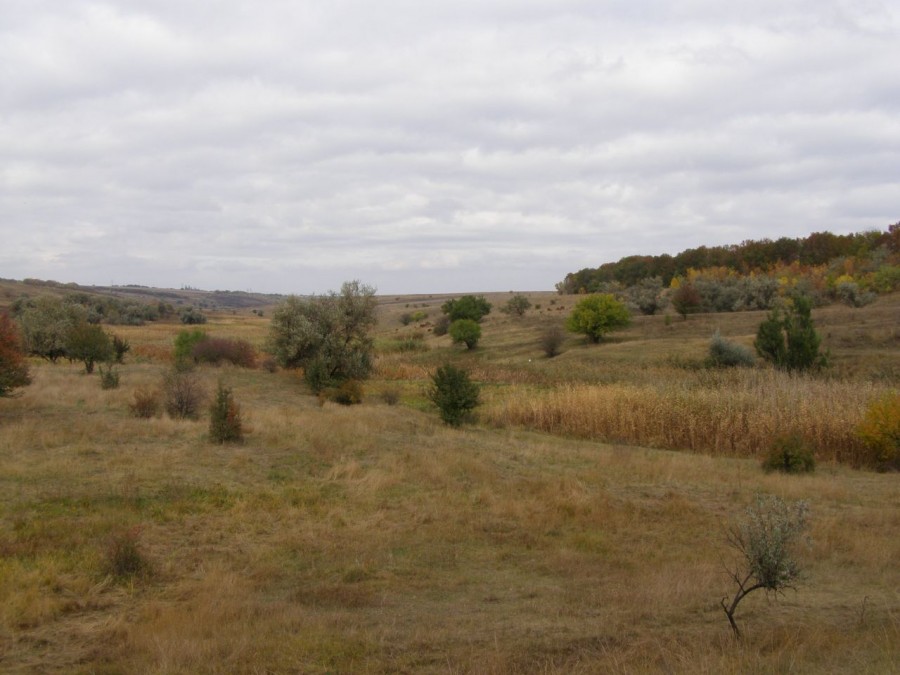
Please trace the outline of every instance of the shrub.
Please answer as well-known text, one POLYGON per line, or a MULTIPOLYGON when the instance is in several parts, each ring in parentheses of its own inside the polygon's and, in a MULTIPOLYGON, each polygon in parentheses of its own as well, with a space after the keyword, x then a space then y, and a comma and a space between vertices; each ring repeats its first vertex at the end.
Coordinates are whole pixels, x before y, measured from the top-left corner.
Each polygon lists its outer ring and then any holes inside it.
POLYGON ((319 402, 321 404, 327 401, 347 406, 361 404, 363 399, 363 390, 360 382, 353 380, 347 380, 335 386, 324 389, 319 394, 319 402))
POLYGON ((31 379, 18 331, 13 321, 4 311, 0 316, 0 397, 6 397, 11 395, 13 390, 31 384, 31 379))
POLYGON ((163 396, 165 410, 170 417, 177 419, 196 419, 199 414, 205 395, 199 380, 194 373, 187 371, 180 371, 176 369, 169 372, 165 377, 163 383, 163 396))
POLYGON ((720 331, 716 331, 709 345, 708 364, 713 367, 752 367, 755 363, 755 358, 752 352, 744 346, 730 342, 721 336, 720 331))
POLYGON ((827 357, 819 352, 821 339, 813 327, 811 316, 812 301, 805 297, 799 296, 794 299, 793 304, 784 315, 775 310, 771 312, 766 320, 759 327, 754 345, 759 355, 773 363, 778 368, 790 371, 816 370, 827 365, 827 357))
POLYGON ((110 362, 105 370, 102 365, 99 366, 98 371, 100 376, 101 386, 102 389, 106 390, 118 388, 120 381, 120 374, 110 362))
POLYGON ((214 400, 210 407, 210 419, 209 436, 211 441, 219 444, 239 442, 243 441, 243 430, 240 409, 233 397, 232 390, 219 382, 214 400))
POLYGON ((762 468, 768 473, 775 471, 792 474, 799 473, 812 473, 815 469, 815 459, 812 451, 807 445, 799 434, 777 436, 762 463, 762 468))
POLYGON ((382 401, 388 405, 392 406, 398 404, 401 397, 399 388, 392 386, 382 390, 381 395, 382 401))
POLYGON ((857 428, 857 435, 864 442, 870 453, 870 463, 881 469, 893 468, 900 469, 900 392, 890 392, 869 404, 868 408, 862 421, 857 428))
POLYGON ((400 337, 394 344, 397 351, 403 353, 427 351, 429 346, 425 343, 425 334, 421 331, 417 330, 413 332, 400 337))
POLYGON ((96 362, 112 359, 113 353, 113 345, 109 335, 98 325, 85 322, 77 324, 71 328, 66 340, 66 354, 70 359, 82 361, 85 367, 85 373, 92 374, 96 362))
POLYGON ((139 418, 148 419, 158 415, 160 408, 160 392, 154 389, 139 389, 134 391, 133 396, 133 401, 129 404, 129 408, 133 416, 139 418))
POLYGON ((457 299, 452 299, 445 302, 440 309, 449 317, 451 322, 464 319, 480 322, 482 318, 490 313, 491 309, 491 304, 482 296, 465 295, 457 299))
POLYGON ((777 594, 788 588, 800 577, 800 567, 794 555, 795 549, 807 527, 808 504, 800 501, 789 505, 777 496, 757 494, 754 504, 747 509, 745 519, 728 531, 728 544, 739 553, 741 559, 736 568, 728 573, 738 586, 730 605, 726 605, 726 597, 720 601, 736 638, 741 636, 734 618, 734 614, 740 601, 752 591, 760 589, 777 594))
POLYGON ((339 294, 334 292, 307 300, 292 295, 274 311, 270 327, 268 350, 283 368, 302 367, 307 382, 316 394, 325 388, 347 380, 361 380, 368 377, 372 369, 373 341, 369 334, 370 329, 377 323, 375 289, 356 281, 344 283, 339 294))
POLYGON ((611 294, 593 294, 579 301, 566 321, 566 327, 569 331, 586 335, 591 341, 597 343, 610 331, 625 327, 630 324, 630 317, 627 307, 611 294))
POLYGON ((110 538, 106 547, 104 565, 106 573, 119 580, 131 579, 138 576, 146 576, 150 574, 152 569, 151 565, 141 548, 139 542, 141 528, 133 527, 114 534, 110 538))
POLYGON ((686 320, 688 314, 699 312, 702 308, 702 297, 696 287, 690 283, 683 283, 672 293, 671 302, 675 310, 686 320))
POLYGON ((519 317, 524 316, 527 311, 532 305, 532 304, 527 297, 521 294, 517 294, 512 297, 501 309, 502 312, 519 317))
POLYGON ((270 373, 276 373, 278 366, 277 362, 274 357, 268 356, 262 360, 261 365, 262 369, 270 373))
POLYGON ((130 345, 128 341, 113 334, 112 339, 112 347, 113 349, 115 362, 121 364, 124 362, 124 358, 127 352, 130 351, 130 345))
POLYGON ((553 358, 561 353, 561 348, 565 338, 564 330, 559 325, 553 325, 545 329, 541 335, 540 344, 542 350, 548 358, 553 358))
POLYGON ((476 321, 469 319, 458 319, 451 323, 449 329, 449 333, 454 343, 464 343, 468 349, 473 349, 477 344, 481 336, 481 328, 476 321))
POLYGON ((176 336, 174 342, 174 359, 177 368, 184 368, 189 366, 194 362, 193 351, 196 345, 208 337, 206 332, 201 329, 195 329, 191 330, 181 330, 176 336))
POLYGON ((182 310, 180 314, 180 320, 182 324, 193 325, 205 324, 207 322, 207 318, 200 310, 189 307, 182 310))
POLYGON ((875 300, 877 296, 875 292, 861 290, 856 282, 850 281, 842 281, 836 284, 834 291, 835 296, 839 301, 852 307, 861 307, 869 304, 875 300))
POLYGON ((194 361, 198 363, 208 363, 219 366, 224 362, 240 367, 249 368, 256 368, 256 355, 254 347, 248 342, 244 340, 239 340, 204 336, 204 338, 198 341, 193 345, 190 354, 194 361))
POLYGON ((471 381, 467 372, 450 364, 438 368, 432 378, 432 383, 427 392, 428 399, 437 406, 442 420, 450 426, 459 426, 465 421, 471 418, 472 412, 479 402, 479 386, 471 381))
POLYGON ((450 317, 446 315, 441 315, 435 322, 433 329, 433 334, 437 336, 442 336, 448 334, 449 328, 451 322, 450 317))

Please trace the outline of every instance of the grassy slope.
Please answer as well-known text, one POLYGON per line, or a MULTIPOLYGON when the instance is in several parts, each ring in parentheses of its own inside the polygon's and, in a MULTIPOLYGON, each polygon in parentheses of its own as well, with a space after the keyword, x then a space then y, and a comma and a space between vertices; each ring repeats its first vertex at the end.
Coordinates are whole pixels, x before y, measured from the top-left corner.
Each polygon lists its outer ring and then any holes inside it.
MULTIPOLYGON (((443 338, 426 337, 428 352, 387 355, 362 407, 318 406, 292 373, 203 369, 209 390, 221 376, 233 389, 252 430, 241 447, 208 444, 205 422, 131 419, 127 407, 133 389, 158 383, 176 324, 114 329, 134 344, 134 359, 122 368, 122 388, 106 392, 74 366, 34 364, 35 383, 17 398, 0 402, 0 672, 477 672, 889 672, 898 668, 900 637, 900 495, 895 474, 876 474, 825 463, 813 477, 786 477, 761 474, 756 460, 706 456, 566 439, 507 427, 447 430, 421 404, 426 371, 447 358, 470 364, 486 383, 489 402, 501 399, 510 387, 543 388, 573 379, 641 384, 688 371, 666 365, 671 354, 697 359, 715 326, 732 339, 750 341, 758 315, 695 317, 666 326, 662 316, 640 320, 608 344, 589 348, 573 337, 557 360, 543 360, 534 340, 546 322, 561 321, 573 299, 533 294, 543 308, 520 320, 491 315, 481 349, 465 354, 443 338), (731 560, 722 531, 759 490, 812 502, 812 540, 803 557, 808 576, 798 590, 775 601, 754 593, 738 611, 747 639, 734 643, 718 600, 733 591, 722 566, 731 560), (129 581, 112 580, 105 569, 109 541, 127 531, 135 535, 154 573, 129 581), (399 387, 404 405, 383 405, 376 392, 399 387)), ((815 314, 842 373, 897 382, 896 298, 862 310, 826 309, 815 314)), ((243 312, 215 317, 209 332, 262 342, 266 321, 243 312)), ((397 320, 408 304, 425 304, 435 317, 441 298, 417 297, 384 302, 379 343, 412 331, 397 320)))

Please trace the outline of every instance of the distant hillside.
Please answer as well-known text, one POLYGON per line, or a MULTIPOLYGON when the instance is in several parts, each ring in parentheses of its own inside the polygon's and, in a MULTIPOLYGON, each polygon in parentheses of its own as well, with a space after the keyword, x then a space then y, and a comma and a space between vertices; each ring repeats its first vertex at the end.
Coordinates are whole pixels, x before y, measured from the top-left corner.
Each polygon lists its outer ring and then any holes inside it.
POLYGON ((50 280, 30 279, 22 280, 0 279, 0 308, 13 309, 42 295, 61 297, 96 309, 102 316, 112 318, 114 310, 116 316, 139 317, 149 320, 190 307, 207 311, 214 311, 263 308, 280 302, 284 295, 253 293, 238 291, 206 291, 195 289, 163 289, 132 285, 126 286, 85 286, 74 283, 62 283, 50 280))
POLYGON ((743 276, 774 273, 780 268, 794 267, 807 270, 833 268, 833 279, 848 275, 865 286, 867 282, 856 273, 862 269, 874 275, 883 266, 897 266, 900 262, 900 221, 884 231, 874 230, 855 234, 837 235, 827 232, 816 232, 804 238, 790 238, 750 240, 735 245, 691 248, 675 255, 631 256, 568 274, 556 287, 560 293, 596 292, 612 282, 628 288, 648 279, 657 279, 667 288, 675 280, 686 278, 694 273, 715 269, 721 277, 722 270, 743 276))

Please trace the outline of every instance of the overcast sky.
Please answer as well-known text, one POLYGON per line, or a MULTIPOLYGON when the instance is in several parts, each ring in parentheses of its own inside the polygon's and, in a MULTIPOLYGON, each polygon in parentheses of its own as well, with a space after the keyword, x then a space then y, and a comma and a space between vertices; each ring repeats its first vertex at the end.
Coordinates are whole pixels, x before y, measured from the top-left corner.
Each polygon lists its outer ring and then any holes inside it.
POLYGON ((445 0, 107 0, 0 0, 0 277, 271 292, 323 292, 356 277, 386 293, 551 289, 568 272, 635 254, 676 253, 691 246, 738 243, 746 239, 883 229, 900 218, 900 3, 896 0, 445 0))

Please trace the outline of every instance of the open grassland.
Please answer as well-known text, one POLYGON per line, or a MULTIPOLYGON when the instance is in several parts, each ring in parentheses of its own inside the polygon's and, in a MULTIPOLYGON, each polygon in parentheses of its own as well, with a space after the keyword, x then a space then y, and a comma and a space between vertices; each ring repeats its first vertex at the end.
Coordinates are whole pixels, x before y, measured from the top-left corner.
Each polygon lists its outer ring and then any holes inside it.
MULTIPOLYGON (((33 363, 34 383, 15 398, 0 401, 0 671, 18 673, 553 673, 640 672, 717 673, 884 673, 900 671, 900 487, 897 476, 853 469, 859 447, 852 430, 869 400, 898 385, 897 298, 857 310, 826 308, 813 314, 836 366, 819 378, 786 377, 765 370, 719 373, 697 367, 713 330, 749 346, 762 314, 695 316, 686 321, 644 317, 605 344, 590 346, 571 336, 557 359, 545 359, 536 342, 545 325, 562 322, 574 299, 533 293, 541 308, 518 320, 494 313, 485 321, 482 345, 469 353, 428 332, 443 299, 422 296, 384 300, 380 311, 378 371, 361 406, 318 405, 294 372, 201 368, 198 374, 210 393, 220 379, 233 389, 248 428, 245 444, 208 443, 207 420, 133 419, 128 406, 136 389, 157 386, 170 363, 175 323, 111 329, 132 342, 119 389, 105 391, 76 366, 33 363), (734 641, 718 600, 734 592, 725 569, 733 560, 723 533, 758 491, 811 502, 811 540, 801 554, 806 575, 798 590, 775 599, 751 594, 737 612, 746 639, 734 641), (422 395, 431 370, 448 359, 467 366, 484 385, 483 423, 458 431, 442 426, 422 395), (821 465, 811 476, 766 475, 758 467, 764 443, 782 429, 798 431, 813 442, 821 465), (149 566, 129 578, 114 575, 112 546, 131 541, 149 566), (395 344, 417 330, 425 336, 419 351, 400 351, 395 344), (401 326, 400 315, 413 309, 430 313, 415 325, 401 326), (381 402, 389 390, 400 396, 398 406, 381 402)), ((202 329, 262 346, 268 320, 242 311, 217 315, 202 329)))

